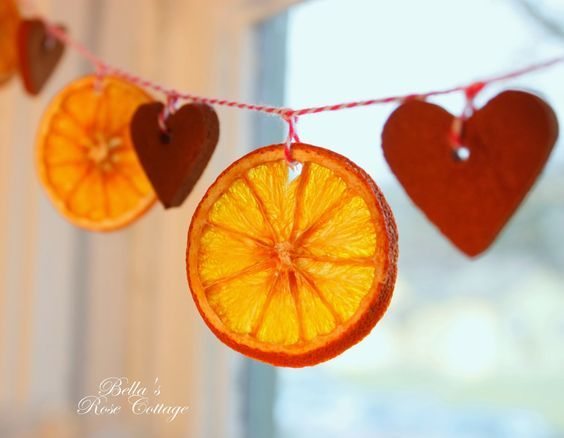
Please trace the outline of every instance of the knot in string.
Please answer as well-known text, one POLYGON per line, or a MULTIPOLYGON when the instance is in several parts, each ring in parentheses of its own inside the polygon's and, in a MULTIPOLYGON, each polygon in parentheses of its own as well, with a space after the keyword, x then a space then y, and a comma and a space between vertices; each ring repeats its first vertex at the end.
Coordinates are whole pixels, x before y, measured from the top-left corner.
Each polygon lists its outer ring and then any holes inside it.
POLYGON ((486 85, 486 82, 475 82, 464 88, 464 92, 466 100, 466 103, 462 117, 465 119, 469 118, 476 109, 474 103, 475 99, 479 92, 483 90, 486 85))
POLYGON ((479 82, 475 82, 466 87, 464 91, 465 95, 468 100, 474 100, 478 93, 483 90, 487 83, 480 81, 479 82))

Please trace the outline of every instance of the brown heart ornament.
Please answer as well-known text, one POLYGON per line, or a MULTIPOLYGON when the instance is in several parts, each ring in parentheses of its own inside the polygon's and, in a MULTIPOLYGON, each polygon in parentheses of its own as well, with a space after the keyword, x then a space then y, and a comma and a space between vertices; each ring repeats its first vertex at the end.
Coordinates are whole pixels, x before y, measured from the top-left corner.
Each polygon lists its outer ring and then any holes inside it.
POLYGON ((43 21, 38 19, 27 19, 21 21, 18 30, 18 49, 20 74, 24 87, 29 94, 34 95, 38 95, 50 77, 63 56, 65 46, 57 39, 49 34, 48 30, 43 21))
POLYGON ((160 101, 142 105, 138 108, 133 117, 130 125, 132 140, 140 162, 159 199, 165 208, 175 207, 181 205, 191 191, 202 174, 214 151, 219 138, 219 121, 216 113, 211 106, 198 103, 186 104, 166 118, 166 133, 162 130, 159 124, 159 117, 163 110, 164 106, 160 101))
POLYGON ((385 125, 382 135, 383 151, 388 164, 411 199, 453 244, 469 256, 477 256, 489 247, 519 206, 541 172, 558 137, 558 123, 555 113, 547 103, 535 95, 521 91, 509 90, 499 94, 471 115, 463 124, 460 134, 461 143, 469 152, 467 159, 458 159, 450 136, 456 118, 439 106, 414 99, 403 104, 392 113, 385 125))

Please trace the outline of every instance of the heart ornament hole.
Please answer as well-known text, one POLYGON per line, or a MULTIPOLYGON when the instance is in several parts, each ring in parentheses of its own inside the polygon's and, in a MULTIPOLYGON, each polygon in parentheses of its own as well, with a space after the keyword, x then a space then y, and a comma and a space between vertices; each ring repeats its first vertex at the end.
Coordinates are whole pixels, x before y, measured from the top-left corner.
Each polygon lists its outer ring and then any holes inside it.
POLYGON ((471 153, 469 148, 465 146, 459 146, 453 150, 453 157, 455 161, 460 162, 467 162, 470 157, 471 153))

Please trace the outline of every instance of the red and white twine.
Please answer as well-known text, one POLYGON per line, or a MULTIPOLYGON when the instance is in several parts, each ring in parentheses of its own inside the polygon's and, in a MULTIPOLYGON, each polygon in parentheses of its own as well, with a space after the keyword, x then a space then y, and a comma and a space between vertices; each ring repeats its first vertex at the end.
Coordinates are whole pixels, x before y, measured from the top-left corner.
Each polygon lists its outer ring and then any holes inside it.
MULTIPOLYGON (((68 47, 73 49, 92 64, 99 78, 109 75, 117 76, 141 87, 149 89, 166 96, 167 102, 159 123, 164 129, 166 117, 173 112, 176 104, 181 100, 254 111, 279 116, 288 124, 288 135, 285 147, 285 156, 288 162, 292 162, 291 151, 291 143, 300 141, 295 128, 299 117, 307 115, 389 103, 400 103, 413 98, 424 99, 431 97, 461 92, 465 94, 467 100, 467 104, 460 119, 461 123, 470 115, 474 108, 473 102, 477 94, 485 87, 490 84, 508 80, 551 67, 564 62, 564 55, 521 68, 501 75, 495 76, 470 84, 422 93, 392 96, 296 109, 249 103, 213 97, 201 96, 172 89, 122 69, 109 64, 93 53, 81 43, 71 37, 67 32, 46 19, 42 18, 50 34, 68 47)), ((31 0, 20 0, 28 10, 35 10, 31 0)), ((453 138, 453 144, 457 144, 460 138, 453 138)), ((453 137, 458 133, 454 132, 453 137)))

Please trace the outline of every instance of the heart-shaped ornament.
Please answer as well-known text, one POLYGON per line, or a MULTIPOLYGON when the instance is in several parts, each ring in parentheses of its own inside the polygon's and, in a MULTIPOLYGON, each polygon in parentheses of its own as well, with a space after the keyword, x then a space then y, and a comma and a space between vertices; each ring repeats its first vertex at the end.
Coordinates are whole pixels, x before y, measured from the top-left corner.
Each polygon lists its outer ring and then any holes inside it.
POLYGON ((216 113, 211 106, 197 103, 184 105, 168 117, 165 122, 167 131, 163 132, 159 124, 159 117, 163 110, 164 106, 160 101, 139 106, 132 119, 130 128, 133 143, 141 164, 159 199, 165 208, 176 207, 182 204, 202 174, 214 151, 219 138, 219 121, 216 113))
POLYGON ((500 93, 465 121, 460 135, 461 143, 469 153, 467 159, 459 159, 451 142, 451 134, 455 117, 439 106, 422 101, 414 100, 404 103, 394 111, 387 121, 382 134, 384 155, 390 167, 412 200, 454 245, 469 256, 476 256, 489 247, 518 207, 544 167, 558 136, 558 124, 555 113, 549 105, 539 97, 526 92, 510 90, 500 93))
POLYGON ((58 64, 64 53, 65 47, 59 40, 50 35, 43 21, 38 19, 21 20, 18 31, 18 49, 20 74, 24 86, 27 92, 32 95, 36 95, 40 92, 58 64))

